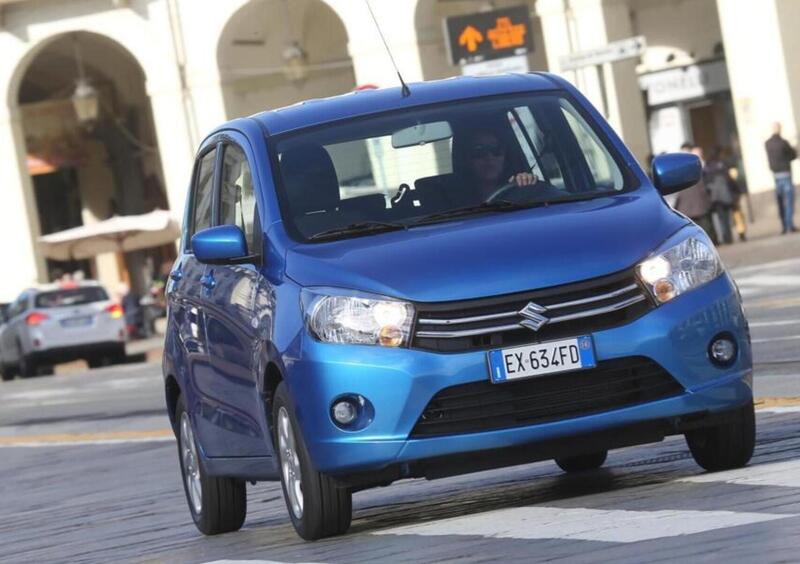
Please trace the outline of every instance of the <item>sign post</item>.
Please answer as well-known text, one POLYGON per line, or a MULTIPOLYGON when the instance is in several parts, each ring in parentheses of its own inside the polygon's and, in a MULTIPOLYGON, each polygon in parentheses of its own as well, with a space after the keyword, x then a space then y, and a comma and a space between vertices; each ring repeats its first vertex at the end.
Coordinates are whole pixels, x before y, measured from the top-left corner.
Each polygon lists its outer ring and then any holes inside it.
POLYGON ((529 10, 525 4, 508 8, 445 18, 444 23, 446 43, 451 64, 462 66, 464 74, 489 74, 501 72, 528 72, 527 55, 533 48, 529 10))

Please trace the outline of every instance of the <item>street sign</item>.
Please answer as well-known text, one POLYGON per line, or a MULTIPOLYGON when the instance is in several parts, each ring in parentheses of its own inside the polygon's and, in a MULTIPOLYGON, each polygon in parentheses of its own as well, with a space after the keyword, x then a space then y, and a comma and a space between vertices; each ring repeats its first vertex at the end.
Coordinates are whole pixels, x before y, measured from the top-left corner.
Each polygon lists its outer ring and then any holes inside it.
POLYGON ((637 36, 613 42, 606 45, 567 55, 560 59, 560 66, 562 71, 569 71, 584 67, 604 64, 641 56, 644 52, 646 48, 646 40, 644 36, 637 36))
POLYGON ((448 49, 452 63, 458 65, 481 62, 494 59, 524 55, 533 50, 529 9, 525 4, 508 8, 445 18, 444 23, 448 49))

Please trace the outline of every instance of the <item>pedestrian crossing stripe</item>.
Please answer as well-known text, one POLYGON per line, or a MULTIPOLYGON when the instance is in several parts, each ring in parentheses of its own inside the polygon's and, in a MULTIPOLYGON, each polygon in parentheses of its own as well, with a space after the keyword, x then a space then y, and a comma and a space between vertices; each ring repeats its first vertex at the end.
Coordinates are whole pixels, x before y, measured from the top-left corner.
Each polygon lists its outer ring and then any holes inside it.
POLYGON ((680 482, 697 483, 705 483, 718 482, 741 485, 764 486, 771 486, 800 488, 800 460, 789 460, 787 461, 756 465, 739 469, 721 472, 703 474, 679 479, 680 482))
POLYGON ((526 540, 578 540, 614 543, 629 543, 701 533, 716 530, 789 518, 798 515, 723 511, 672 510, 642 511, 551 507, 534 506, 505 509, 425 523, 392 528, 372 533, 378 535, 410 535, 433 536, 457 535, 526 540))

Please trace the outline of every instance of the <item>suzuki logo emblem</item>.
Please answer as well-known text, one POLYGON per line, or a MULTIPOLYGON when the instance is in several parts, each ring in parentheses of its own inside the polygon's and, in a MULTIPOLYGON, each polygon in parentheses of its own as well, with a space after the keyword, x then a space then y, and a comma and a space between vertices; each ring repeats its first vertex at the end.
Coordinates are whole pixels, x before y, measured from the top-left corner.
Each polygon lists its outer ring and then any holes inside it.
POLYGON ((517 313, 524 318, 519 324, 534 331, 538 331, 542 327, 549 322, 549 318, 541 314, 545 313, 547 309, 533 302, 529 302, 522 310, 517 313))

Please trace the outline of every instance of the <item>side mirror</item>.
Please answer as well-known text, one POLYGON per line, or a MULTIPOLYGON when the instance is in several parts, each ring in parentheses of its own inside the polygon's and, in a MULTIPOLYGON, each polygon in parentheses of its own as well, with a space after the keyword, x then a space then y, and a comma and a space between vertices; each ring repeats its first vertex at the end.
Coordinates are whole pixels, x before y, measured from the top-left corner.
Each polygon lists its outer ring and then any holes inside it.
POLYGON ((236 263, 252 258, 248 254, 244 232, 237 226, 231 225, 223 225, 205 229, 198 232, 191 237, 191 245, 195 256, 201 263, 216 264, 236 263))
POLYGON ((656 157, 653 161, 652 168, 654 185, 662 195, 668 195, 692 186, 700 181, 702 174, 702 166, 700 160, 696 155, 688 153, 671 153, 656 157))

